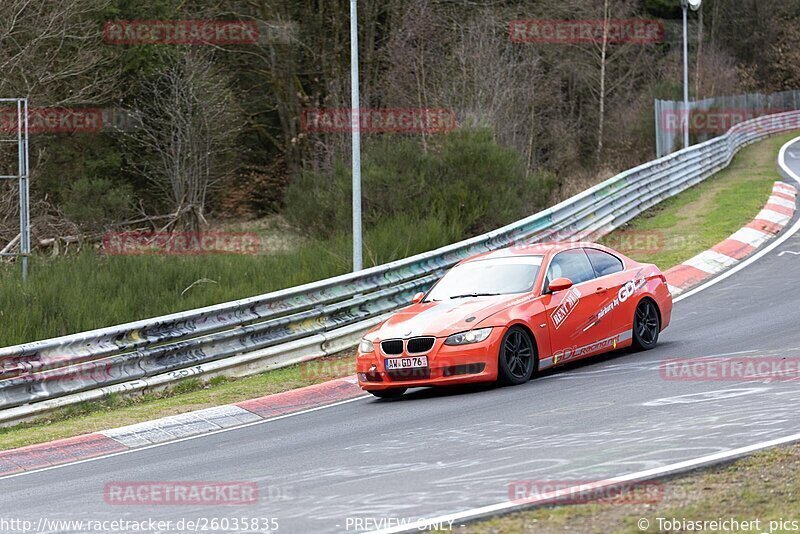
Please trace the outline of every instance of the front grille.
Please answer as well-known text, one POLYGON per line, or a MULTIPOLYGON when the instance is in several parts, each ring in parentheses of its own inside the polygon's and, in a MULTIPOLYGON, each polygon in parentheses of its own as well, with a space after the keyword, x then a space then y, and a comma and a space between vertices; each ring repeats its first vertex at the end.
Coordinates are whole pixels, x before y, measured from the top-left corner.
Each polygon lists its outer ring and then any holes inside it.
POLYGON ((381 347, 384 354, 391 355, 399 355, 403 353, 403 341, 398 339, 399 340, 387 340, 381 342, 381 347))
POLYGON ((422 379, 430 379, 430 368, 415 368, 413 369, 403 369, 388 371, 386 373, 390 380, 395 381, 417 380, 422 379))
POLYGON ((435 341, 435 337, 415 337, 408 340, 407 345, 407 350, 409 354, 414 354, 423 353, 427 352, 432 349, 435 341))

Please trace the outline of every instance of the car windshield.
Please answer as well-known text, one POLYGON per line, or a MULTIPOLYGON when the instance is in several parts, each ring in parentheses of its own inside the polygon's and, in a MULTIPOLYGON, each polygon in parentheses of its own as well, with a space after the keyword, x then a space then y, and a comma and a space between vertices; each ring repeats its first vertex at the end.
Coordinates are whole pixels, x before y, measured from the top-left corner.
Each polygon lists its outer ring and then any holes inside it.
POLYGON ((424 301, 437 301, 450 299, 520 293, 532 291, 542 260, 542 256, 519 256, 521 257, 499 258, 473 261, 461 264, 450 270, 433 288, 424 301))

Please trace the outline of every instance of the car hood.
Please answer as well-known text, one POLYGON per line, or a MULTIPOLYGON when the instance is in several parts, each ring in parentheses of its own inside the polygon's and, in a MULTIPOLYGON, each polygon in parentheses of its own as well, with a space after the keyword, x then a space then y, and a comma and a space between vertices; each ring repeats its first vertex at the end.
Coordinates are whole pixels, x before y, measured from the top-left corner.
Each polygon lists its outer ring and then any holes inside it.
POLYGON ((405 338, 424 335, 443 337, 475 328, 488 318, 509 306, 512 301, 518 300, 521 295, 505 295, 489 297, 475 297, 415 304, 394 314, 381 324, 373 333, 376 339, 381 340, 396 338, 405 338))

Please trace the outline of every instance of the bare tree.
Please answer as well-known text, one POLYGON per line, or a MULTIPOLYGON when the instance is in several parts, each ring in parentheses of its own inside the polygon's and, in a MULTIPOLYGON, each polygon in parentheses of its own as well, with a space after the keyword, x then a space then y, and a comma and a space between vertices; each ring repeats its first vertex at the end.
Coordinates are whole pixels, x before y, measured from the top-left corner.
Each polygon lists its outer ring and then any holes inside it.
MULTIPOLYGON (((28 97, 31 109, 57 106, 97 104, 119 94, 117 79, 120 69, 102 38, 102 25, 97 22, 97 13, 107 8, 111 0, 60 0, 56 2, 28 0, 3 0, 0 5, 0 95, 7 97, 28 97)), ((31 159, 32 229, 34 236, 40 231, 49 234, 55 230, 53 222, 61 214, 39 187, 40 166, 47 163, 60 149, 59 140, 45 136, 33 136, 31 143, 31 159)), ((0 246, 18 233, 15 184, 3 183, 0 194, 0 246)), ((16 165, 16 153, 0 150, 0 166, 7 175, 7 165, 16 165)), ((11 134, 11 124, 5 124, 2 135, 11 134)), ((13 144, 1 143, 4 149, 17 149, 13 144)))
MULTIPOLYGON (((591 94, 597 113, 595 149, 595 159, 600 162, 605 142, 606 118, 609 102, 618 92, 635 87, 637 80, 647 69, 644 59, 652 47, 640 42, 630 42, 623 38, 613 42, 609 36, 610 25, 613 21, 628 18, 636 13, 636 4, 630 0, 603 0, 602 4, 578 2, 570 9, 570 13, 577 18, 603 21, 603 30, 600 38, 590 43, 575 43, 568 45, 571 50, 569 54, 562 55, 562 59, 573 69, 577 69, 577 75, 582 87, 591 94)), ((620 96, 625 101, 625 95, 620 96)))
POLYGON ((95 21, 96 13, 106 8, 110 2, 106 0, 60 0, 56 3, 31 0, 3 0, 0 4, 0 73, 0 94, 8 96, 26 96, 35 100, 40 105, 62 105, 102 100, 117 89, 113 80, 118 71, 112 56, 104 50, 105 45, 102 40, 102 26, 95 21))
POLYGON ((550 119, 558 110, 556 92, 543 77, 543 67, 538 51, 534 48, 511 42, 508 36, 508 19, 493 9, 483 9, 467 17, 458 9, 434 8, 424 2, 409 3, 396 31, 387 42, 387 67, 383 80, 382 91, 388 106, 431 107, 453 109, 457 114, 459 123, 468 127, 489 127, 500 143, 517 148, 524 155, 530 170, 540 165, 539 154, 549 151, 542 135, 550 126, 550 119))
POLYGON ((168 226, 197 230, 206 223, 205 210, 209 188, 232 173, 235 160, 235 142, 240 129, 239 113, 226 79, 214 65, 212 52, 198 48, 182 49, 179 57, 165 58, 165 70, 143 84, 143 97, 136 100, 135 109, 130 110, 139 125, 125 136, 146 156, 135 162, 135 167, 162 192, 168 200, 173 217, 168 226))

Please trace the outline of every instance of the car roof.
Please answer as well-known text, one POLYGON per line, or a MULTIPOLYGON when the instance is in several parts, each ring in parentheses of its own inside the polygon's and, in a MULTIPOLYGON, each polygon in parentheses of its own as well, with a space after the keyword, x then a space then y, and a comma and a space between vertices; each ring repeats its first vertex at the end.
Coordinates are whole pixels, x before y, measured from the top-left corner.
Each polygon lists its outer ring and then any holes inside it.
POLYGON ((569 241, 555 242, 531 243, 520 243, 499 249, 478 254, 464 260, 460 263, 470 262, 480 260, 509 257, 539 255, 543 256, 552 255, 562 251, 575 248, 588 247, 595 248, 619 255, 622 254, 597 243, 582 241, 569 241))

